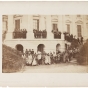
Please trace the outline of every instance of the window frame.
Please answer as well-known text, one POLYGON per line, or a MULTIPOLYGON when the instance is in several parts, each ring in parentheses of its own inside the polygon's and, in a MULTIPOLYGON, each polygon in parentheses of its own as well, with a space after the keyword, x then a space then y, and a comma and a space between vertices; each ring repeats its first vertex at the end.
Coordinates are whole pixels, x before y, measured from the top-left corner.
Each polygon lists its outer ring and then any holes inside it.
POLYGON ((82 33, 82 30, 81 25, 77 25, 77 33, 78 37, 81 37, 82 33))
POLYGON ((39 30, 39 19, 33 19, 33 29, 39 30), (35 24, 34 22, 35 20, 35 24), (35 26, 37 27, 34 27, 35 26))
POLYGON ((67 28, 67 31, 70 35, 70 24, 66 24, 67 28))

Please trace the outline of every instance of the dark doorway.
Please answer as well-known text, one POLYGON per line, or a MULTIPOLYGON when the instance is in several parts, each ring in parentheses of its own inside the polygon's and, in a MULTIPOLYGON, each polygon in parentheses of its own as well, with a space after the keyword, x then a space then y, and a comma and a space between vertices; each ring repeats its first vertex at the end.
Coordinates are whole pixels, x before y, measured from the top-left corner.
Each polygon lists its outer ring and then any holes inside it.
POLYGON ((58 54, 60 51, 60 44, 57 44, 56 47, 56 53, 58 54))
POLYGON ((16 47, 17 50, 23 52, 23 46, 21 44, 17 44, 16 47))
POLYGON ((43 52, 44 50, 44 46, 45 48, 44 44, 39 44, 37 48, 37 51, 43 52))

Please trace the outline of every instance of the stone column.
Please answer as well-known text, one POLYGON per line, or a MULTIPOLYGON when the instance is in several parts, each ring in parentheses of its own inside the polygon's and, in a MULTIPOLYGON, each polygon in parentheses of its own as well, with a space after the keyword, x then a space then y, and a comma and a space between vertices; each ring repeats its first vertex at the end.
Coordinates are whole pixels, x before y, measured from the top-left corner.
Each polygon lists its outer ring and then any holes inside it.
POLYGON ((22 22, 22 28, 28 30, 28 15, 23 15, 22 22))
POLYGON ((8 31, 6 35, 6 40, 14 39, 13 38, 13 33, 14 29, 13 24, 13 15, 8 15, 8 31))
POLYGON ((34 39, 33 26, 33 16, 32 15, 28 15, 28 22, 27 27, 28 25, 27 35, 27 39, 31 39, 30 40, 34 39))
POLYGON ((41 15, 40 18, 39 26, 39 30, 42 30, 40 31, 45 30, 45 19, 43 15, 41 15))
POLYGON ((73 18, 72 21, 72 28, 73 26, 72 32, 74 33, 72 33, 74 37, 76 35, 77 37, 77 26, 75 22, 76 22, 76 16, 73 15, 72 18, 73 18))
POLYGON ((62 34, 61 35, 61 39, 64 40, 64 34, 63 36, 64 28, 64 19, 63 15, 59 15, 58 18, 58 29, 62 34))
POLYGON ((83 26, 82 35, 85 40, 87 39, 88 31, 86 21, 86 17, 87 16, 83 15, 83 26))
POLYGON ((47 35, 47 39, 51 40, 54 39, 54 36, 52 32, 51 33, 52 29, 51 19, 51 15, 47 15, 46 18, 46 27, 47 35))

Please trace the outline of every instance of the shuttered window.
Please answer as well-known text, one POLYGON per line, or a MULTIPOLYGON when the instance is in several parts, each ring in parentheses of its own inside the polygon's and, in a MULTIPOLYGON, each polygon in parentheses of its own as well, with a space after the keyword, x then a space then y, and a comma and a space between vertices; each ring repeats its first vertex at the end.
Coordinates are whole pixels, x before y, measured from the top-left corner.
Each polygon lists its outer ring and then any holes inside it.
POLYGON ((67 24, 67 32, 70 33, 70 26, 71 25, 67 24))
POLYGON ((16 30, 20 30, 20 19, 16 20, 15 21, 15 28, 16 30))
POLYGON ((39 30, 39 20, 38 19, 34 19, 33 22, 33 29, 39 30))
POLYGON ((53 24, 53 30, 57 30, 57 24, 53 24))
POLYGON ((81 37, 81 25, 77 25, 77 29, 78 37, 81 37))

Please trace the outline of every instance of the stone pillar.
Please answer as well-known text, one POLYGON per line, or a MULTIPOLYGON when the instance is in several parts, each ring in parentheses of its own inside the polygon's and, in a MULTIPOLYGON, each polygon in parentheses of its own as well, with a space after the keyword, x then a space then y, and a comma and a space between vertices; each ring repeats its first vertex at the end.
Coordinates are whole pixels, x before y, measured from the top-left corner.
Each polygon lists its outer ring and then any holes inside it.
POLYGON ((8 31, 6 35, 6 40, 14 39, 13 38, 13 33, 14 29, 13 24, 13 15, 8 15, 8 31))
POLYGON ((27 27, 28 25, 27 35, 27 39, 31 39, 30 40, 34 39, 33 26, 33 16, 32 15, 28 15, 28 20, 27 27))
POLYGON ((46 18, 46 27, 47 35, 47 39, 52 40, 50 39, 54 39, 54 36, 52 32, 51 33, 52 29, 51 20, 51 15, 47 15, 46 18))
POLYGON ((76 22, 76 16, 73 15, 72 18, 73 18, 72 21, 72 28, 73 26, 72 32, 74 33, 72 33, 74 37, 76 35, 77 37, 77 26, 75 22, 76 22))
POLYGON ((87 26, 88 24, 86 24, 86 17, 87 16, 83 15, 83 26, 82 35, 84 39, 85 40, 86 40, 88 35, 88 31, 87 26))
POLYGON ((22 28, 28 30, 28 15, 23 15, 22 21, 23 19, 22 24, 22 28))
POLYGON ((43 15, 41 15, 40 17, 40 21, 39 24, 40 22, 39 26, 39 30, 42 30, 40 31, 45 30, 45 19, 43 15))
POLYGON ((61 35, 61 39, 64 40, 64 34, 63 36, 64 28, 64 19, 63 15, 59 15, 58 18, 58 29, 62 34, 61 35))
POLYGON ((65 45, 64 36, 63 32, 64 32, 65 23, 64 20, 65 20, 63 15, 59 15, 58 18, 58 27, 59 31, 63 34, 61 34, 61 38, 62 42, 61 43, 60 50, 62 53, 65 49, 65 45))
POLYGON ((58 30, 62 32, 63 32, 62 29, 63 31, 62 24, 62 15, 59 15, 58 18, 58 30))

